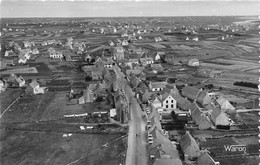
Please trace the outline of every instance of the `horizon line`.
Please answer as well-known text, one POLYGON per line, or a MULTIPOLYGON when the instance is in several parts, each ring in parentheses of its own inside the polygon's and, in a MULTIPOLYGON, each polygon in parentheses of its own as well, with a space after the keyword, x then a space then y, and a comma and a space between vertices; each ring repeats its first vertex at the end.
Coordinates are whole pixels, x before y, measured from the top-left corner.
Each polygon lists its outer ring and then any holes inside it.
POLYGON ((257 17, 257 18, 260 16, 256 15, 196 15, 198 16, 194 15, 186 15, 188 16, 182 15, 184 16, 89 16, 91 17, 85 16, 81 16, 73 17, 75 16, 61 17, 63 16, 59 17, 46 17, 44 16, 40 17, 42 16, 32 17, 0 17, 0 19, 7 18, 125 18, 132 17, 136 18, 149 17, 257 17))

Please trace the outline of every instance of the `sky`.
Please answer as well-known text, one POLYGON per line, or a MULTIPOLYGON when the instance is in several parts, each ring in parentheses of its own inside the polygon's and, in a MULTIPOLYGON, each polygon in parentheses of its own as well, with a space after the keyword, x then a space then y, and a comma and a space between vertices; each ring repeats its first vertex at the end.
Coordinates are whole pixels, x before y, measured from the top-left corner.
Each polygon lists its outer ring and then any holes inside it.
POLYGON ((212 1, 200 0, 162 0, 164 1, 156 0, 0 0, 0 18, 11 17, 116 17, 139 16, 216 16, 251 15, 260 16, 260 0, 216 0, 212 1))

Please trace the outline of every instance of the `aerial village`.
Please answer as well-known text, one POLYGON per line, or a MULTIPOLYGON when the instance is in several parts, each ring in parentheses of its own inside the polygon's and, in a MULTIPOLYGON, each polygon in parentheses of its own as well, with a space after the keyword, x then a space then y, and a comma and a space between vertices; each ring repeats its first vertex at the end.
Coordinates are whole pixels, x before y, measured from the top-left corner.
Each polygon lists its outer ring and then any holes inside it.
MULTIPOLYGON (((139 18, 141 20, 71 20, 67 22, 63 20, 44 20, 37 22, 23 23, 24 20, 12 22, 4 19, 1 31, 1 78, 0 82, 1 114, 1 141, 6 142, 5 151, 1 152, 1 157, 8 157, 7 153, 21 146, 9 139, 27 138, 21 131, 36 131, 62 134, 59 138, 68 140, 60 140, 56 143, 69 143, 68 149, 63 148, 64 155, 59 158, 49 158, 62 164, 66 164, 87 152, 88 146, 79 135, 89 136, 88 141, 100 140, 104 142, 103 148, 108 147, 110 142, 114 144, 113 140, 122 137, 120 154, 112 148, 96 151, 93 157, 80 160, 82 164, 101 161, 98 157, 100 152, 107 156, 107 161, 113 164, 126 164, 127 136, 130 138, 128 125, 137 113, 145 125, 145 131, 135 133, 135 138, 145 138, 148 165, 164 165, 168 164, 181 165, 227 165, 234 161, 246 164, 253 164, 259 161, 258 152, 258 121, 259 103, 258 78, 257 47, 255 30, 256 24, 252 22, 231 23, 226 25, 209 24, 205 25, 188 25, 166 21, 161 21, 160 26, 155 23, 156 19, 151 20, 139 18), (226 147, 233 145, 246 145, 246 152, 226 147), (74 136, 82 146, 75 144, 74 136), (134 105, 132 99, 136 100, 139 105, 134 105), (78 155, 78 148, 83 148, 78 155), (130 108, 137 106, 141 109, 130 108)), ((4 159, 5 164, 14 164, 18 162, 30 162, 37 156, 37 152, 46 156, 36 146, 26 149, 22 149, 21 153, 31 154, 31 157, 14 155, 16 162, 7 162, 12 159, 4 159)), ((44 150, 51 151, 49 142, 44 142, 44 150)), ((100 146, 91 146, 93 151, 100 146)), ((42 142, 32 140, 32 144, 42 142)), ((48 139, 55 138, 49 134, 48 139)))

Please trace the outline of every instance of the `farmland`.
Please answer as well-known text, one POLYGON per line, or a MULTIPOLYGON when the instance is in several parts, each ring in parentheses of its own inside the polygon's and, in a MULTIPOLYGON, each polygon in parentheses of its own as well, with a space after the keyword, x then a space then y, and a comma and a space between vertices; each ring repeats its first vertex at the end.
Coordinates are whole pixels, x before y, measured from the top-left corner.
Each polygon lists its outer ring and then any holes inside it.
MULTIPOLYGON (((160 89, 158 93, 151 91, 150 82, 167 82, 167 87, 171 85, 176 87, 177 92, 185 101, 196 104, 207 117, 212 115, 212 111, 217 107, 234 123, 228 130, 220 129, 209 119, 213 126, 205 130, 200 130, 192 120, 190 128, 173 120, 171 115, 165 115, 170 124, 163 124, 163 129, 167 130, 171 140, 178 141, 185 132, 189 131, 199 144, 202 149, 207 149, 214 160, 226 165, 237 161, 238 165, 253 164, 260 160, 257 156, 259 146, 257 137, 259 117, 254 109, 259 108, 258 102, 259 92, 257 88, 243 85, 237 86, 234 82, 244 82, 244 84, 258 84, 259 60, 258 42, 260 38, 255 30, 256 24, 251 24, 247 27, 235 26, 234 23, 246 19, 235 17, 195 17, 191 18, 178 17, 152 18, 69 18, 3 19, 1 42, 1 62, 6 65, 1 66, 1 82, 13 84, 11 74, 15 74, 16 86, 8 86, 0 92, 1 110, 0 141, 0 164, 6 165, 15 164, 23 165, 32 164, 73 164, 106 165, 125 164, 127 145, 127 135, 132 136, 127 127, 134 122, 128 122, 131 118, 129 107, 134 107, 137 112, 139 105, 130 105, 128 94, 119 80, 134 76, 124 75, 119 77, 114 65, 123 71, 130 69, 142 70, 143 78, 139 74, 134 75, 139 84, 130 92, 136 92, 134 97, 144 94, 143 89, 149 91, 148 103, 152 103, 154 98, 162 98, 162 92, 169 91, 160 89), (197 99, 190 99, 181 92, 187 86, 212 95, 208 104, 199 103, 197 99), (247 153, 232 153, 225 150, 225 145, 247 145, 247 153), (226 99, 235 110, 224 110, 216 100, 220 97, 226 99), (23 52, 29 49, 38 51, 24 62, 23 52), (19 76, 24 78, 24 85, 16 81, 19 76), (141 61, 141 57, 146 60, 153 59, 151 63, 141 61), (161 69, 153 69, 152 64, 159 65, 161 69), (45 87, 46 91, 37 93, 41 87, 45 87), (117 54, 121 47, 124 53, 117 54), (34 43, 30 46, 26 46, 26 42, 34 43), (218 21, 219 25, 211 26, 218 21), (131 63, 131 59, 139 64, 131 63), (159 60, 154 59, 159 54, 159 60), (112 118, 112 113, 116 113, 112 118)), ((136 140, 138 134, 142 135, 148 133, 141 128, 141 133, 134 127, 134 138, 137 147, 146 146, 146 136, 140 136, 142 140, 136 140)), ((135 126, 142 126, 143 119, 137 121, 135 126)), ((184 111, 176 102, 178 111, 184 111)), ((141 153, 148 157, 148 153, 141 153)))

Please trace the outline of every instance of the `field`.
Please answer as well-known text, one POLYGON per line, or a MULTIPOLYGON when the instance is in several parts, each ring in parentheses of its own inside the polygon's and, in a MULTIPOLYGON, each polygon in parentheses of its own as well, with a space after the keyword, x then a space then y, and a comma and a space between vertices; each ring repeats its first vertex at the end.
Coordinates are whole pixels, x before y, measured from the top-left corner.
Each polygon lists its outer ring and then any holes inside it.
POLYGON ((1 129, 1 164, 18 164, 22 165, 43 164, 54 164, 52 165, 61 164, 68 164, 74 162, 80 165, 87 164, 91 164, 96 165, 101 164, 112 165, 122 163, 125 155, 124 151, 126 146, 125 145, 125 136, 117 135, 107 135, 85 134, 73 134, 68 137, 63 137, 64 133, 42 132, 38 132, 16 131, 1 129))
POLYGON ((2 70, 1 74, 6 74, 10 75, 11 73, 18 74, 28 74, 26 73, 31 74, 38 73, 37 69, 34 67, 30 67, 28 68, 24 68, 14 69, 3 71, 2 70))
MULTIPOLYGON (((12 105, 2 118, 1 121, 2 122, 6 123, 15 122, 30 122, 34 121, 39 120, 41 119, 42 115, 46 109, 46 107, 53 98, 53 93, 49 92, 48 92, 43 95, 34 95, 36 96, 25 95, 20 99, 12 105)), ((2 102, 3 101, 7 100, 7 98, 3 98, 2 102)))

